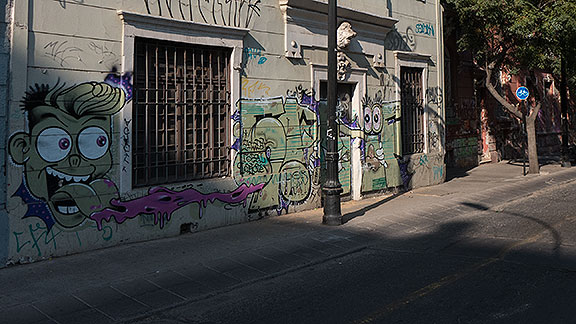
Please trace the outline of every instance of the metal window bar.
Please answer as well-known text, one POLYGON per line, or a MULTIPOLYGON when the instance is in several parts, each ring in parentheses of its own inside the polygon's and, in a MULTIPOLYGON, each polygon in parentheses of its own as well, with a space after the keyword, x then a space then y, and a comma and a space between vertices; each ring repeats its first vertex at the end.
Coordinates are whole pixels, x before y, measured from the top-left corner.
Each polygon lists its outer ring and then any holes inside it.
POLYGON ((134 136, 133 159, 133 185, 136 187, 226 176, 230 174, 230 96, 230 84, 229 61, 231 50, 224 48, 192 45, 137 38, 136 44, 134 80, 135 90, 133 117, 134 136))
POLYGON ((424 150, 424 138, 423 129, 424 117, 423 94, 422 76, 423 70, 420 68, 401 67, 401 98, 402 120, 401 124, 402 132, 402 154, 422 153, 424 150))

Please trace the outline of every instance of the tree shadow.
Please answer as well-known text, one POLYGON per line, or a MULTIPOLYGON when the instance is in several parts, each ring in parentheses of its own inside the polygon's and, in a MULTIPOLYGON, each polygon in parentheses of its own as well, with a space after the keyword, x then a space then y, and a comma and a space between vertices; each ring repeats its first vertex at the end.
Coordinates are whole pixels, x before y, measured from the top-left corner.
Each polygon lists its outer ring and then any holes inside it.
MULTIPOLYGON (((120 318, 131 323, 145 322, 151 316, 162 316, 175 310, 182 322, 195 322, 195 311, 182 311, 194 307, 210 322, 222 322, 221 313, 232 312, 235 323, 273 323, 288 310, 310 308, 310 296, 323 296, 314 301, 314 312, 291 312, 290 323, 358 323, 367 318, 372 322, 402 323, 456 323, 458 319, 471 323, 490 323, 496 320, 488 315, 508 314, 504 322, 541 322, 539 316, 553 316, 546 322, 560 322, 555 314, 534 315, 533 321, 521 320, 523 313, 506 313, 506 309, 531 302, 535 312, 557 303, 565 309, 558 314, 571 314, 565 294, 556 295, 573 276, 575 256, 547 250, 545 246, 522 245, 525 239, 512 240, 493 237, 475 237, 473 230, 481 224, 481 216, 441 221, 424 230, 412 231, 398 224, 373 221, 365 226, 326 227, 317 222, 307 222, 284 216, 164 239, 127 245, 0 270, 0 283, 6 296, 28 295, 30 304, 40 300, 48 308, 70 308, 60 302, 63 297, 105 294, 111 289, 140 301, 142 295, 140 284, 147 282, 152 292, 175 293, 188 298, 184 301, 166 302, 162 306, 154 304, 130 318, 120 318), (258 303, 258 308, 246 302, 242 312, 236 312, 237 296, 248 296, 258 303), (80 277, 60 290, 55 299, 53 286, 80 277), (345 312, 336 311, 327 305, 339 305, 337 301, 346 302, 345 312), (557 268, 566 270, 554 280, 545 280, 557 268), (523 298, 501 298, 494 302, 495 297, 507 296, 512 293, 523 298), (542 292, 552 293, 549 298, 542 298, 542 292), (27 283, 26 289, 22 289, 22 281, 27 283), (354 298, 342 298, 352 293, 354 298), (81 277, 76 269, 83 269, 81 277), (41 277, 45 272, 53 275, 41 277), (112 272, 115 276, 102 276, 112 272)), ((561 251, 562 237, 554 227, 541 219, 507 210, 502 215, 537 223, 554 237, 552 251, 561 251)), ((402 194, 397 194, 344 215, 350 220, 375 210, 402 194)), ((463 202, 462 205, 480 212, 491 211, 491 205, 475 202, 463 202)))
POLYGON ((404 194, 406 192, 402 192, 400 193, 396 193, 391 196, 387 197, 372 204, 364 207, 356 211, 347 213, 343 215, 342 221, 343 225, 354 219, 358 217, 364 216, 367 212, 376 208, 404 194))
POLYGON ((446 170, 446 178, 445 182, 448 182, 455 179, 469 176, 469 171, 477 167, 473 166, 475 167, 469 166, 471 167, 464 167, 466 168, 458 167, 447 167, 446 170))

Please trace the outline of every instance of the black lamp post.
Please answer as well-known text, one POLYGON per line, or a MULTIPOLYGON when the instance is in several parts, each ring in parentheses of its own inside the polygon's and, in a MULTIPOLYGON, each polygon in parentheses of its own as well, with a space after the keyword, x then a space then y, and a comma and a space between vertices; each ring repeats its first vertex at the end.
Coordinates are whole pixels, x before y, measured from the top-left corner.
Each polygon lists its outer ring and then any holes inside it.
POLYGON ((337 29, 337 0, 329 0, 328 17, 328 88, 327 117, 328 121, 327 130, 327 150, 326 157, 327 173, 326 180, 322 188, 324 195, 324 207, 323 224, 330 225, 342 225, 342 220, 340 195, 342 192, 342 187, 338 178, 338 141, 339 133, 336 114, 337 94, 337 54, 336 49, 337 37, 336 33, 337 29))

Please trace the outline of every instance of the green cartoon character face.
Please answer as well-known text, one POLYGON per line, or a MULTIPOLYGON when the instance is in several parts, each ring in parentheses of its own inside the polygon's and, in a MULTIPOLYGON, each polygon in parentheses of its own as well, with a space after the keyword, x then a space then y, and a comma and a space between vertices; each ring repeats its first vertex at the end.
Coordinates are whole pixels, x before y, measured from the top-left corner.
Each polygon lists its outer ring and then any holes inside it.
POLYGON ((9 145, 10 155, 15 163, 24 166, 24 172, 27 188, 32 195, 46 203, 55 222, 66 228, 78 226, 92 213, 108 207, 110 200, 117 197, 117 189, 113 182, 104 177, 113 164, 110 149, 112 115, 119 111, 125 105, 125 95, 122 89, 116 88, 104 83, 91 82, 68 88, 60 87, 50 91, 46 86, 39 87, 28 93, 24 101, 24 107, 28 115, 29 132, 20 132, 11 136, 9 145))

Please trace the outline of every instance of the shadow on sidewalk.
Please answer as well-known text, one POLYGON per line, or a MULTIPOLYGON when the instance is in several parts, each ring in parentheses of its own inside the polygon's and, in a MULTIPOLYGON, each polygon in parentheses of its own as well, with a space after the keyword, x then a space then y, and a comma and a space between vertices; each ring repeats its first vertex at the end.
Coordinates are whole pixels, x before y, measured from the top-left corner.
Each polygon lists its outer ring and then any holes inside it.
POLYGON ((345 224, 354 219, 358 217, 364 216, 367 212, 376 208, 388 202, 405 194, 405 192, 402 192, 394 194, 391 196, 364 207, 356 211, 347 213, 343 215, 343 224, 345 224))
MULTIPOLYGON (((0 270, 0 323, 119 323, 127 320, 132 323, 383 323, 572 323, 562 315, 574 316, 576 286, 568 284, 575 279, 576 261, 575 236, 570 234, 571 219, 566 218, 567 229, 559 230, 562 220, 529 208, 520 213, 514 206, 496 211, 487 205, 473 201, 459 203, 480 213, 468 218, 442 218, 451 210, 441 210, 427 218, 414 217, 411 223, 371 220, 338 227, 328 227, 302 219, 277 217, 149 242, 137 243, 0 270), (550 241, 528 240, 539 233, 550 234, 550 241), (515 239, 501 234, 518 233, 515 239), (563 246, 563 234, 568 242, 563 246)), ((404 194, 399 193, 343 215, 346 222, 365 214, 404 194)), ((573 198, 567 195, 555 199, 568 206, 573 198)))
MULTIPOLYGON (((330 228, 309 234, 306 242, 295 242, 289 246, 277 246, 264 256, 279 263, 285 262, 287 255, 314 258, 315 253, 332 253, 328 246, 338 247, 334 257, 306 265, 299 271, 291 271, 255 284, 237 287, 222 294, 221 298, 209 298, 132 322, 145 324, 210 323, 432 323, 568 323, 566 316, 573 318, 573 299, 569 298, 576 290, 566 283, 575 278, 573 273, 552 270, 556 268, 573 269, 576 259, 573 253, 554 253, 557 247, 548 243, 498 237, 476 237, 473 232, 484 223, 481 218, 453 219, 435 225, 428 230, 410 234, 396 228, 391 229, 384 225, 368 228, 330 228), (366 245, 366 249, 343 255, 337 254, 352 247, 366 245), (245 303, 247 298, 258 302, 245 303)), ((543 220, 509 211, 497 212, 482 204, 464 203, 469 207, 488 213, 506 226, 512 227, 511 219, 524 220, 521 224, 531 230, 551 230, 552 226, 543 220)), ((257 265, 239 261, 253 268, 257 265)), ((375 208, 374 204, 365 208, 375 208)))
POLYGON ((459 167, 447 167, 446 172, 446 178, 445 182, 448 182, 457 178, 461 178, 469 176, 469 171, 477 167, 473 167, 461 168, 459 167))

